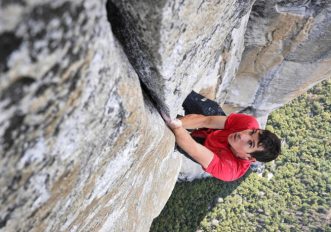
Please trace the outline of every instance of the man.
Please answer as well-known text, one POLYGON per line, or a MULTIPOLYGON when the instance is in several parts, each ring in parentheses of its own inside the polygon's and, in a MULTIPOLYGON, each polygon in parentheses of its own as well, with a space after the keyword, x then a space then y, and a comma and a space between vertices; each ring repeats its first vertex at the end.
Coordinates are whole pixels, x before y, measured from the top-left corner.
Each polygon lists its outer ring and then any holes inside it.
POLYGON ((267 130, 259 129, 259 125, 256 119, 251 116, 243 114, 231 114, 228 116, 207 116, 196 114, 190 114, 178 119, 168 120, 167 124, 174 134, 178 145, 181 148, 190 156, 201 165, 204 170, 220 180, 227 181, 232 181, 237 179, 244 175, 250 167, 251 163, 256 161, 267 162, 274 160, 279 155, 281 148, 280 139, 274 134, 267 130), (204 128, 193 131, 191 134, 185 129, 194 129, 196 128, 204 128), (205 141, 201 144, 194 139, 202 139, 205 141))

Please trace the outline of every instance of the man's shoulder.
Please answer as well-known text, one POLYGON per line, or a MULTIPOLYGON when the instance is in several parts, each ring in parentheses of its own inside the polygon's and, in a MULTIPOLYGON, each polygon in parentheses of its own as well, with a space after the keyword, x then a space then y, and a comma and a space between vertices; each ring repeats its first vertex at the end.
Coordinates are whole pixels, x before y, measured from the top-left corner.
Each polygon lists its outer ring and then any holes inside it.
POLYGON ((248 114, 240 113, 232 113, 227 117, 230 118, 231 118, 239 120, 250 120, 257 121, 257 119, 253 116, 248 114))
POLYGON ((256 129, 260 128, 260 126, 256 118, 251 115, 239 113, 233 113, 228 116, 225 124, 225 128, 228 129, 235 129, 239 130, 252 129, 256 129))
POLYGON ((215 159, 212 165, 214 167, 209 167, 209 168, 208 172, 215 177, 224 181, 233 181, 240 178, 242 176, 246 173, 249 168, 251 164, 251 162, 247 160, 240 159, 233 154, 231 150, 226 149, 222 149, 218 154, 215 154, 218 156, 216 160, 215 159))

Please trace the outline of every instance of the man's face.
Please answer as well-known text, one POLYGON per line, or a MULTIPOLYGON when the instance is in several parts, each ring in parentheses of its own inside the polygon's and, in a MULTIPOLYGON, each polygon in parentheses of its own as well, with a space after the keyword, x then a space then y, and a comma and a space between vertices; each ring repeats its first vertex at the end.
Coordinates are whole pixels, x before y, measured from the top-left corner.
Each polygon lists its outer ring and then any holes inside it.
POLYGON ((249 129, 239 132, 233 133, 228 136, 228 141, 233 151, 236 156, 242 159, 250 160, 254 161, 255 159, 251 157, 249 153, 251 153, 255 151, 262 151, 263 147, 258 145, 259 143, 259 136, 260 130, 255 130, 249 129))

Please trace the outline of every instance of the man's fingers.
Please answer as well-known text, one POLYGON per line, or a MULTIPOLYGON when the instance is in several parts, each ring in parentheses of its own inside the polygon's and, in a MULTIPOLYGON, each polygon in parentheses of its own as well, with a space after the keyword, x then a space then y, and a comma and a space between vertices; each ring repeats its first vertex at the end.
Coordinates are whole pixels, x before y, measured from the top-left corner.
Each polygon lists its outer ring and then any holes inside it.
POLYGON ((178 119, 172 119, 174 120, 169 120, 171 121, 167 122, 168 127, 171 129, 176 129, 182 127, 182 122, 178 119))
POLYGON ((171 124, 176 128, 178 128, 182 126, 182 124, 181 120, 177 119, 173 119, 172 121, 171 119, 171 124))
POLYGON ((181 127, 182 127, 182 124, 181 120, 177 119, 172 119, 165 113, 161 111, 161 113, 160 111, 161 116, 167 125, 171 129, 175 129, 181 127))

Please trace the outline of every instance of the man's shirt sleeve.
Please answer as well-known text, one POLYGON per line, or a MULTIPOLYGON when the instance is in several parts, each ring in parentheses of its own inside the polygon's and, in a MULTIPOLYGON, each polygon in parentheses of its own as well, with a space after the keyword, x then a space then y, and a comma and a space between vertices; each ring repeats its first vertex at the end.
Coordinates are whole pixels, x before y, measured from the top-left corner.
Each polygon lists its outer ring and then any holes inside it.
POLYGON ((233 130, 240 131, 248 129, 259 129, 260 126, 259 125, 255 117, 249 115, 233 113, 228 116, 224 126, 225 131, 226 130, 233 130))
POLYGON ((244 175, 248 169, 250 165, 250 161, 243 161, 239 162, 235 159, 224 159, 219 157, 224 157, 231 155, 232 157, 232 154, 227 154, 226 155, 227 151, 223 151, 221 155, 222 156, 219 156, 214 153, 213 159, 212 160, 206 169, 203 169, 214 177, 219 179, 223 181, 232 181, 237 179, 244 175))

